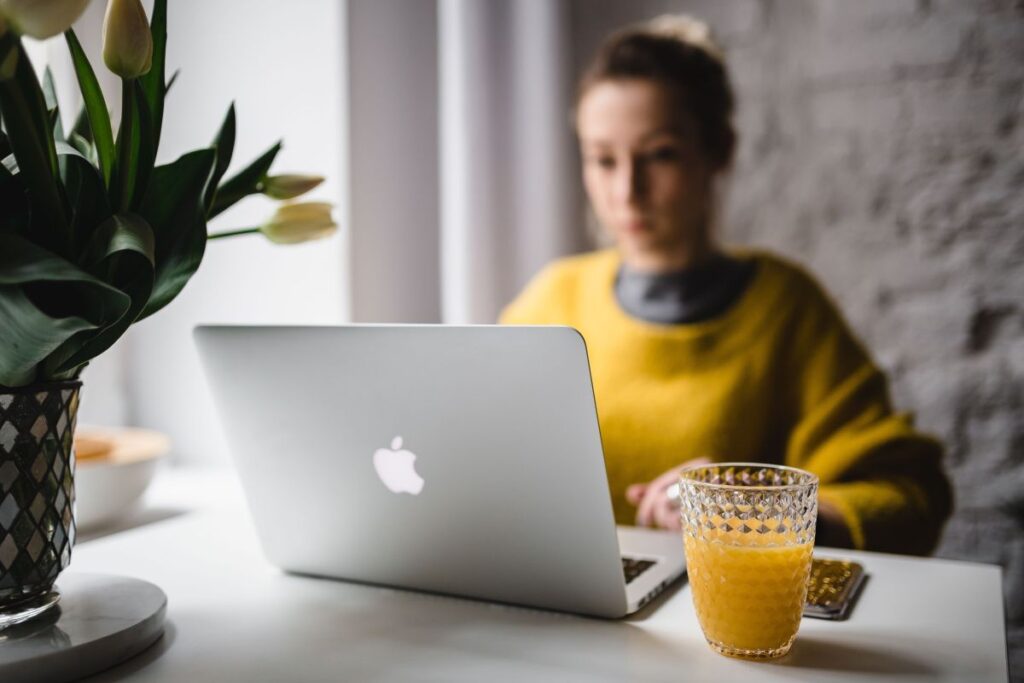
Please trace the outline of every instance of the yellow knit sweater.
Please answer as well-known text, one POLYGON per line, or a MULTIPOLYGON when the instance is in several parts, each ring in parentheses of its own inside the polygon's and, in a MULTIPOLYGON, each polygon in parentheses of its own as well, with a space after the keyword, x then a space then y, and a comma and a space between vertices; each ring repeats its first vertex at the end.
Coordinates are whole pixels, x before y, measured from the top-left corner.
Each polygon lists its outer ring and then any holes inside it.
POLYGON ((913 429, 910 415, 893 413, 885 377, 851 333, 837 309, 813 278, 800 268, 768 253, 750 251, 734 255, 758 261, 755 275, 738 302, 716 319, 693 324, 659 325, 632 318, 620 308, 614 294, 614 279, 621 261, 614 249, 564 259, 545 268, 501 315, 502 323, 570 325, 586 339, 616 521, 631 524, 636 511, 623 496, 629 484, 649 481, 671 467, 701 455, 719 461, 752 461, 787 464, 815 472, 821 481, 820 494, 841 510, 857 548, 923 554, 932 551, 951 508, 951 491, 940 466, 941 444, 913 429))

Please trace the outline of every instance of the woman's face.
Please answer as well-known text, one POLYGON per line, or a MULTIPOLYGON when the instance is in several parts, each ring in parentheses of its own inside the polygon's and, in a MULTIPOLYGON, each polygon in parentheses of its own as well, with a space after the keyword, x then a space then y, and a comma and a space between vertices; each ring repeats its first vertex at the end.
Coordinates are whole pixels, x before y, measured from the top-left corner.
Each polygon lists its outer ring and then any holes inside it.
POLYGON ((700 149, 694 124, 690 116, 682 112, 668 88, 650 79, 602 80, 585 92, 578 106, 577 127, 582 152, 584 185, 599 220, 610 232, 626 263, 637 270, 661 272, 688 267, 702 259, 710 249, 708 236, 713 171, 700 149))

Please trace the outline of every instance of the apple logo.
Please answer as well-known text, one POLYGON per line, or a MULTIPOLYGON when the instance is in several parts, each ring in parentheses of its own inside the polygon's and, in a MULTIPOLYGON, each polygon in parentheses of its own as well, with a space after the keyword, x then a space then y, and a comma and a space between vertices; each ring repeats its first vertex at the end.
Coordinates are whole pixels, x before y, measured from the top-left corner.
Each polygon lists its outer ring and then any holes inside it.
POLYGON ((424 481, 415 470, 414 464, 417 456, 410 451, 401 449, 403 441, 401 436, 395 436, 391 443, 391 449, 382 448, 375 451, 373 458, 373 463, 378 476, 387 488, 394 493, 407 493, 415 495, 420 493, 424 485, 424 481))

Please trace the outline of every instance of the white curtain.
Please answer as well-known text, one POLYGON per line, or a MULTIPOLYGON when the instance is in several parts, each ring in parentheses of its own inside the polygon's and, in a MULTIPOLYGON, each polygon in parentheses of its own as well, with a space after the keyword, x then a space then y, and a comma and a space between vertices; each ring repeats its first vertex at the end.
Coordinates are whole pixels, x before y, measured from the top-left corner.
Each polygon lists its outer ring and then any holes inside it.
POLYGON ((441 281, 443 322, 450 323, 493 323, 501 309, 538 269, 553 258, 582 248, 584 232, 580 215, 580 195, 569 114, 572 92, 569 6, 564 0, 440 0, 438 21, 440 74, 441 281))

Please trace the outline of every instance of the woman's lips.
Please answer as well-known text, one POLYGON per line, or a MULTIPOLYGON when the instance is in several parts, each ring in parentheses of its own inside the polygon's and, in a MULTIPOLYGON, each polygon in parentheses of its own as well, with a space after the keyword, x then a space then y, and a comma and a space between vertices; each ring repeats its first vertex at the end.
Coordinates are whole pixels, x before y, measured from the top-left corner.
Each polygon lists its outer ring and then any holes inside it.
POLYGON ((648 219, 640 218, 631 218, 625 220, 623 223, 626 232, 633 233, 648 232, 651 228, 651 223, 648 219))

